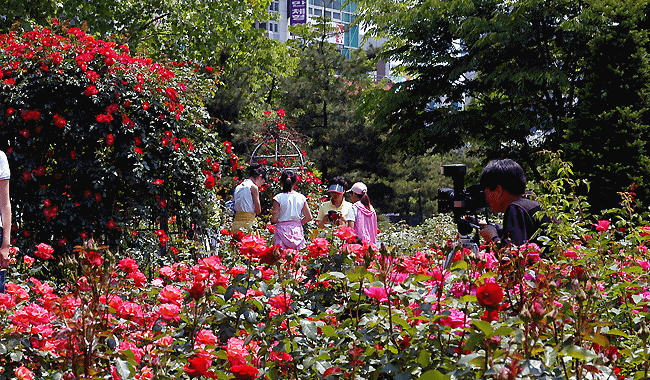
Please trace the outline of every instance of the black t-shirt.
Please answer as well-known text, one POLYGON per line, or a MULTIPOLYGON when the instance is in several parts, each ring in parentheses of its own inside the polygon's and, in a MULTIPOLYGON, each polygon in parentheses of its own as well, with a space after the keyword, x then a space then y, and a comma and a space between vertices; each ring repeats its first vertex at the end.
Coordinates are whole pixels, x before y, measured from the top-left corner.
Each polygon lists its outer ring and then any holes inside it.
POLYGON ((535 217, 535 213, 542 210, 539 203, 529 199, 521 198, 507 206, 504 214, 503 225, 502 229, 498 231, 499 238, 506 242, 512 242, 513 244, 520 245, 529 242, 534 233, 539 229, 542 224, 547 221, 548 217, 540 219, 535 217))

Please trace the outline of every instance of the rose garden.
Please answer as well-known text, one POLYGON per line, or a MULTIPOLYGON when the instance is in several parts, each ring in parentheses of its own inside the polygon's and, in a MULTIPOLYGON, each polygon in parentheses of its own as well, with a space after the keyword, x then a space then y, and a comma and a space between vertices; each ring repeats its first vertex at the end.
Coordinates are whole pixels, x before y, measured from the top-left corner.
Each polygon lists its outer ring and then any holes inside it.
MULTIPOLYGON (((223 209, 225 184, 230 183, 245 160, 234 155, 228 141, 220 141, 206 117, 199 94, 216 90, 219 70, 188 62, 160 63, 131 55, 127 47, 96 39, 76 27, 0 35, 0 137, 12 168, 11 192, 14 211, 13 262, 7 273, 6 293, 0 295, 0 379, 174 379, 183 378, 254 379, 641 379, 650 377, 650 253, 650 223, 638 217, 633 208, 634 192, 621 193, 620 207, 595 215, 575 189, 585 185, 573 175, 571 164, 548 152, 543 170, 556 178, 535 185, 539 199, 555 222, 547 228, 541 243, 495 249, 482 245, 477 253, 461 249, 448 269, 442 264, 458 236, 451 216, 442 214, 412 228, 404 224, 386 225, 379 234, 380 248, 356 243, 351 228, 320 229, 307 225, 308 245, 303 251, 282 250, 272 246, 272 224, 257 234, 228 234, 228 217, 223 209)), ((315 206, 324 192, 319 179, 305 167, 300 189, 315 206)), ((265 128, 284 128, 282 111, 269 110, 265 128)), ((270 181, 266 194, 277 193, 277 183, 270 181)))

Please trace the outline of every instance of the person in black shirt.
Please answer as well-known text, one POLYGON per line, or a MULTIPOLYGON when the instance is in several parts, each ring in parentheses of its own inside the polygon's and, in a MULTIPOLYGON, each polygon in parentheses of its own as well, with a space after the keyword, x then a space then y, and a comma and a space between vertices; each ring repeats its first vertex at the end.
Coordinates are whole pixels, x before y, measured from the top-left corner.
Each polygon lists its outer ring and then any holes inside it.
POLYGON ((499 242, 503 244, 510 243, 520 245, 529 242, 535 233, 547 218, 540 219, 534 214, 542 209, 538 202, 523 197, 527 182, 523 168, 517 163, 510 159, 504 159, 490 161, 481 173, 480 184, 485 193, 487 203, 494 212, 504 213, 502 229, 494 225, 486 225, 479 232, 486 242, 499 242))

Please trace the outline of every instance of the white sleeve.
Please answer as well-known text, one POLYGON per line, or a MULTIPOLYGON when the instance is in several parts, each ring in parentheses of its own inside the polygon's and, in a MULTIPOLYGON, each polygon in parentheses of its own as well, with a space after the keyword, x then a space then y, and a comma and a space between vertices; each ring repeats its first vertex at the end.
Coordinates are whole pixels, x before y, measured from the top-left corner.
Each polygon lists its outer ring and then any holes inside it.
POLYGON ((352 221, 356 222, 356 207, 349 207, 348 212, 346 217, 346 221, 352 221))
POLYGON ((0 180, 10 179, 10 171, 7 158, 5 153, 2 151, 0 151, 0 180))

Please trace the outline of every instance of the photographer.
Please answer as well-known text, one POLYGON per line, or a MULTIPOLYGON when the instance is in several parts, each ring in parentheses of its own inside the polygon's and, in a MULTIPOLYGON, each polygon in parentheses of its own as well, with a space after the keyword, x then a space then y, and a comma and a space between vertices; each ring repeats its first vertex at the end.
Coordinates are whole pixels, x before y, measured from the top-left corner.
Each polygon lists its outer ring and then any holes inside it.
POLYGON ((349 186, 346 180, 340 175, 329 180, 327 193, 328 192, 330 200, 321 204, 318 213, 317 219, 319 228, 323 228, 326 224, 330 224, 334 226, 346 225, 346 218, 352 205, 344 199, 344 195, 349 186))
POLYGON ((498 242, 502 244, 512 243, 518 245, 526 244, 545 221, 548 221, 548 216, 541 220, 535 216, 536 212, 542 210, 538 202, 523 197, 527 182, 523 168, 512 159, 492 160, 482 171, 480 179, 480 185, 484 190, 487 203, 492 210, 497 213, 504 213, 502 229, 492 225, 487 225, 481 229, 480 234, 488 242, 498 242))

